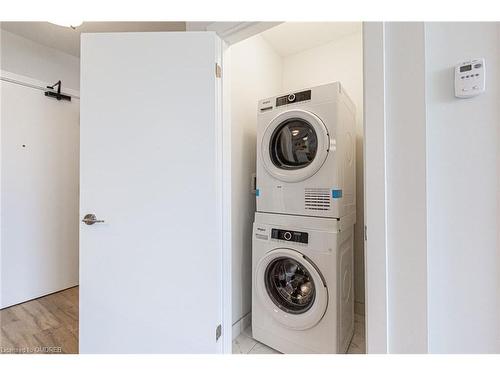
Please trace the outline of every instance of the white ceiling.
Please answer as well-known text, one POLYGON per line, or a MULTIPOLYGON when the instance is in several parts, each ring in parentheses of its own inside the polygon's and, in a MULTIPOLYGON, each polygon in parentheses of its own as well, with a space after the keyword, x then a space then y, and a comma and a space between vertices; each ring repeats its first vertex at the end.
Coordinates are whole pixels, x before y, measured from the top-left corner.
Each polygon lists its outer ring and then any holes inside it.
POLYGON ((261 34, 268 43, 283 57, 291 55, 341 38, 354 33, 361 32, 362 26, 360 22, 286 22, 267 30, 261 34))
MULTIPOLYGON (((84 32, 131 32, 164 31, 185 31, 186 27, 185 22, 85 22, 75 30, 71 28, 60 26, 47 22, 1 22, 0 28, 47 46, 64 52, 77 57, 80 55, 80 34, 84 32)), ((285 22, 269 29, 261 34, 272 47, 283 57, 336 40, 348 35, 361 31, 361 22, 285 22)))
POLYGON ((49 47, 59 50, 74 56, 79 57, 80 53, 80 33, 85 32, 136 32, 159 31, 185 31, 185 22, 85 22, 74 30, 68 27, 59 26, 48 22, 2 22, 0 28, 49 47))

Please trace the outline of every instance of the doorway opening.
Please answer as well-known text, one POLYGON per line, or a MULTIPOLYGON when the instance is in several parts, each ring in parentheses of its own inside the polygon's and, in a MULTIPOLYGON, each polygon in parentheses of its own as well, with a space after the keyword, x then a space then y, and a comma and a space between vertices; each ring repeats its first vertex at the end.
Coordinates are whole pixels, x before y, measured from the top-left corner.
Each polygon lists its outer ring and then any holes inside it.
MULTIPOLYGON (((260 283, 256 278, 255 255, 252 259, 252 240, 255 236, 253 225, 256 220, 256 200, 262 199, 262 191, 257 190, 262 181, 254 182, 260 152, 265 153, 257 129, 258 115, 279 101, 281 97, 286 98, 291 95, 296 110, 301 111, 297 95, 304 95, 304 103, 310 102, 309 93, 317 87, 337 82, 355 108, 355 132, 353 140, 355 165, 355 222, 353 234, 353 272, 351 281, 353 294, 354 331, 347 353, 365 353, 364 283, 363 186, 363 56, 362 23, 331 22, 325 23, 283 23, 230 46, 227 51, 230 80, 232 167, 232 226, 233 234, 232 253, 233 353, 272 353, 277 351, 254 339, 252 328, 252 295, 260 283), (271 98, 269 103, 265 104, 262 99, 271 98)), ((268 133, 270 143, 273 138, 284 140, 283 134, 297 134, 303 141, 297 147, 299 155, 286 148, 275 148, 274 158, 270 156, 268 162, 278 173, 284 169, 290 174, 315 167, 313 174, 325 164, 313 165, 313 159, 323 151, 311 137, 315 135, 321 140, 321 134, 311 126, 305 127, 296 121, 298 116, 293 116, 277 131, 268 133)), ((290 268, 296 269, 295 277, 307 281, 308 269, 301 265, 294 267, 290 264, 290 268)), ((319 216, 313 213, 296 219, 298 227, 311 228, 308 223, 309 217, 319 216)), ((325 264, 315 264, 320 272, 324 270, 325 264)), ((286 298, 286 294, 277 292, 281 298, 286 298)), ((328 285, 330 293, 336 285, 328 285)), ((313 124, 315 119, 311 119, 306 123, 313 124)), ((286 303, 292 303, 292 297, 286 303)))

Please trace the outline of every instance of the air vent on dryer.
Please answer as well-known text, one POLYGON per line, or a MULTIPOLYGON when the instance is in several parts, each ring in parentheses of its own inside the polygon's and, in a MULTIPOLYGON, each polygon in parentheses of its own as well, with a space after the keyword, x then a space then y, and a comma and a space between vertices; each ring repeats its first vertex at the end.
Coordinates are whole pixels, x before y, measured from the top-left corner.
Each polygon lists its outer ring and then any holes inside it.
POLYGON ((308 210, 322 211, 326 211, 330 210, 331 206, 330 193, 330 189, 326 188, 305 188, 305 209, 308 210))

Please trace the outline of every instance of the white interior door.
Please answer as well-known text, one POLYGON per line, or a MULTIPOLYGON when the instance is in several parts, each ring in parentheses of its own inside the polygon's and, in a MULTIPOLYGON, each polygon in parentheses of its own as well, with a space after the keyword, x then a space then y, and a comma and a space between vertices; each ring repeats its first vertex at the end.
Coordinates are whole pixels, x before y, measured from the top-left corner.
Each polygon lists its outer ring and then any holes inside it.
POLYGON ((216 78, 215 65, 220 57, 220 41, 213 32, 184 33, 115 33, 82 35, 81 52, 81 185, 80 220, 89 213, 104 221, 90 225, 80 223, 80 353, 216 353, 222 350, 221 339, 216 340, 216 327, 222 323, 222 188, 222 125, 220 119, 220 80, 216 78))
POLYGON ((0 309, 77 285, 78 281, 78 213, 79 137, 79 99, 73 98, 71 102, 47 98, 41 90, 33 87, 45 87, 46 84, 2 71, 2 77, 13 81, 2 81, 0 86, 1 106, 1 252, 0 309))

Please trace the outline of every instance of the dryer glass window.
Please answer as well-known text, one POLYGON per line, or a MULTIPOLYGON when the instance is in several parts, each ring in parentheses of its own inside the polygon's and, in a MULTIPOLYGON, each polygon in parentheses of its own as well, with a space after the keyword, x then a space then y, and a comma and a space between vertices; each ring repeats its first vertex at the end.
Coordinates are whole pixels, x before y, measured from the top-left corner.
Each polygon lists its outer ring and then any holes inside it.
POLYGON ((311 163, 314 159, 317 153, 318 141, 316 133, 312 125, 308 122, 299 118, 293 118, 285 121, 276 128, 271 137, 270 146, 270 153, 273 164, 282 169, 286 169, 290 170, 303 168, 311 163))
POLYGON ((287 257, 282 257, 273 260, 266 268, 265 277, 265 281, 266 289, 272 301, 282 310, 288 313, 295 314, 300 314, 305 312, 311 308, 315 299, 315 286, 312 277, 305 267, 299 262, 287 257))

